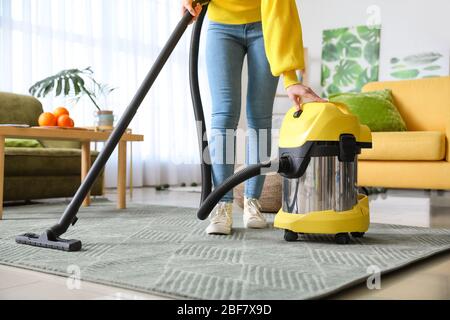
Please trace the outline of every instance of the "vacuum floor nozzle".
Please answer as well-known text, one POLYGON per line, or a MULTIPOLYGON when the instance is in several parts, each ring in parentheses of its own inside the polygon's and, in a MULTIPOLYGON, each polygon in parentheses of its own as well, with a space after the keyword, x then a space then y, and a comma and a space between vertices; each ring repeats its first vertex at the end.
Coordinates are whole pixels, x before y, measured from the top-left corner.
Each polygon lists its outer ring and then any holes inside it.
POLYGON ((49 237, 47 232, 41 235, 33 234, 27 234, 21 235, 16 237, 16 243, 38 247, 51 249, 69 252, 73 252, 80 251, 82 247, 81 241, 77 240, 67 240, 58 238, 50 239, 53 237, 49 237))

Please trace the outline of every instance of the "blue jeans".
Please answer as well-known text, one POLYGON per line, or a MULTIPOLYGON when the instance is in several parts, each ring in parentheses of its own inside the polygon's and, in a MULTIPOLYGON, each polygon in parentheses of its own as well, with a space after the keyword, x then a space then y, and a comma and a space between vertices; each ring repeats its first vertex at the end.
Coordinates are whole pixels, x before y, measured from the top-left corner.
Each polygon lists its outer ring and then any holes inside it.
MULTIPOLYGON (((240 118, 242 94, 242 85, 241 80, 244 59, 247 55, 248 67, 247 118, 248 129, 247 140, 246 165, 255 164, 269 159, 271 154, 271 138, 273 106, 279 79, 272 75, 265 50, 262 26, 261 22, 241 25, 229 25, 210 22, 207 40, 207 65, 209 81, 212 98, 212 121, 211 152, 214 185, 218 186, 233 174, 235 169, 236 133, 240 118)), ((245 197, 250 198, 260 199, 265 180, 265 176, 260 176, 247 181, 245 187, 245 197)), ((225 202, 232 202, 234 196, 232 191, 221 200, 225 202)))

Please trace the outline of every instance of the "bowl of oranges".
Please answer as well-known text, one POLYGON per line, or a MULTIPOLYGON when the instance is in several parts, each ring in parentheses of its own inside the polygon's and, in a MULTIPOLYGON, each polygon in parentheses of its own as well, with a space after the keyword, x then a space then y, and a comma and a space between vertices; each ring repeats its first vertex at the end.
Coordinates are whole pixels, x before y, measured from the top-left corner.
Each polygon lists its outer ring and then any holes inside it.
POLYGON ((74 120, 70 116, 69 111, 64 107, 58 107, 52 112, 46 112, 41 114, 38 120, 39 126, 42 128, 54 128, 71 129, 75 129, 75 124, 74 120))

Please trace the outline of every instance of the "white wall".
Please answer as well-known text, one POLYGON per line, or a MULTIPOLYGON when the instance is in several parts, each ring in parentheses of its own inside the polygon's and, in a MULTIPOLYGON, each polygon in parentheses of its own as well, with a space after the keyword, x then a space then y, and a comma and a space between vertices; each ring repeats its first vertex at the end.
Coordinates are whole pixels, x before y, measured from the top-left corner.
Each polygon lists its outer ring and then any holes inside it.
POLYGON ((320 90, 320 70, 321 64, 322 30, 350 26, 363 25, 374 18, 374 13, 371 9, 379 10, 382 32, 380 66, 380 75, 384 71, 390 58, 401 52, 418 52, 436 49, 444 49, 450 52, 450 0, 297 0, 303 27, 304 39, 304 45, 309 48, 310 61, 311 65, 310 72, 310 79, 312 87, 316 90, 320 90))

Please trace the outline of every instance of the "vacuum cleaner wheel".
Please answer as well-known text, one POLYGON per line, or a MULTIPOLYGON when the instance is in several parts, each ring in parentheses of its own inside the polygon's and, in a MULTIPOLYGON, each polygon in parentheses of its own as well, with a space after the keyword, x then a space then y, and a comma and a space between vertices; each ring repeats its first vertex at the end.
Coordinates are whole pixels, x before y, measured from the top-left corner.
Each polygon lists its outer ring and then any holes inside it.
POLYGON ((289 230, 285 230, 285 234, 284 237, 285 241, 290 242, 294 242, 298 240, 299 236, 298 234, 289 230))
POLYGON ((363 238, 365 235, 365 233, 353 232, 355 233, 351 233, 352 237, 357 238, 363 238))
POLYGON ((337 244, 344 245, 345 245, 349 244, 350 240, 350 237, 348 233, 340 233, 335 236, 335 240, 337 244))

